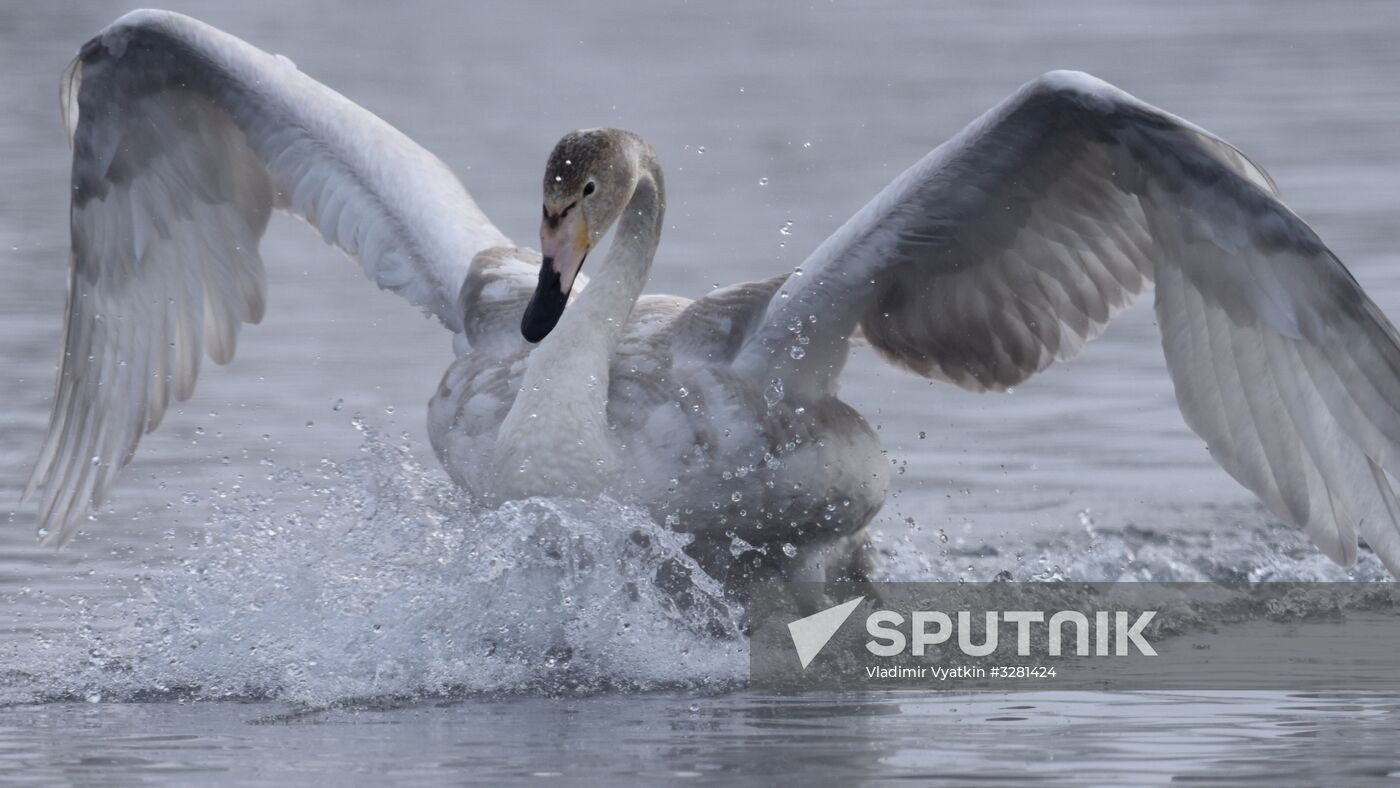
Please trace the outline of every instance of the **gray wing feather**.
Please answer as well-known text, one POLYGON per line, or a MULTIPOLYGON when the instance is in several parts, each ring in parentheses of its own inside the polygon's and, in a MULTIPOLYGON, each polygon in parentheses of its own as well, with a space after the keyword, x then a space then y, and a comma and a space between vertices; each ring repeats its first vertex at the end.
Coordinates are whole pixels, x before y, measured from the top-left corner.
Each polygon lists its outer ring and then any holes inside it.
POLYGON ((39 526, 49 540, 68 540, 89 509, 102 501, 143 433, 157 427, 170 401, 191 397, 204 351, 218 364, 232 359, 240 324, 259 322, 265 307, 265 274, 257 247, 274 206, 300 215, 361 265, 371 279, 439 317, 454 332, 464 329, 457 298, 469 263, 479 250, 508 242, 484 216, 445 165, 383 121, 301 73, 292 64, 192 19, 164 11, 129 13, 86 44, 64 74, 61 106, 73 151, 71 268, 64 346, 48 434, 25 496, 39 495, 39 526))
POLYGON ((1154 280, 1164 349, 1183 415, 1222 466, 1286 522, 1301 527, 1335 561, 1350 564, 1361 534, 1393 573, 1400 575, 1400 510, 1386 474, 1400 472, 1400 336, 1313 231, 1280 201, 1277 187, 1264 171, 1226 142, 1088 75, 1054 71, 1024 87, 906 172, 820 246, 785 286, 734 363, 739 368, 829 385, 831 356, 795 363, 783 359, 789 323, 806 319, 813 346, 839 348, 838 339, 860 330, 886 359, 913 372, 976 390, 1004 389, 1075 353, 1154 280))
POLYGON ((689 304, 669 328, 671 352, 679 359, 722 364, 731 361, 745 342, 759 327, 759 323, 774 295, 789 277, 788 273, 763 280, 736 284, 716 290, 689 304))

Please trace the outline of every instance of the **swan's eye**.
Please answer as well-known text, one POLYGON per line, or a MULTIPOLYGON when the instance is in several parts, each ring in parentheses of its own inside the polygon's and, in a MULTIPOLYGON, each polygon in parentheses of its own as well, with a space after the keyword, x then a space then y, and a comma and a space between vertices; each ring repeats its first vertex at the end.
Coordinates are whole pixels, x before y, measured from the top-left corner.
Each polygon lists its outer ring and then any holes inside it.
POLYGON ((596 187, 595 182, 589 181, 585 186, 582 193, 584 197, 590 195, 595 191, 596 187))

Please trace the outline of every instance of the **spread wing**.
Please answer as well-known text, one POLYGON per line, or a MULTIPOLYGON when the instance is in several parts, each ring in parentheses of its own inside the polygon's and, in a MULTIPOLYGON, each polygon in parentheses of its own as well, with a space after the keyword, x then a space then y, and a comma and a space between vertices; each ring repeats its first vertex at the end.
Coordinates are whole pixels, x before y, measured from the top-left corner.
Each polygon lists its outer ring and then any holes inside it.
POLYGON ((39 494, 39 525, 48 540, 66 541, 90 508, 104 499, 119 470, 130 460, 140 436, 158 426, 169 401, 190 397, 204 351, 218 364, 232 359, 239 325, 262 319, 266 280, 257 247, 273 207, 297 213, 360 265, 370 279, 438 317, 454 333, 464 329, 458 298, 469 264, 478 251, 507 243, 444 164, 388 124, 297 70, 287 58, 273 56, 193 19, 167 12, 139 11, 124 16, 83 47, 63 80, 63 110, 72 148, 72 255, 64 347, 49 431, 25 497, 39 494))
POLYGON ((1088 75, 1055 71, 1027 85, 905 172, 817 249, 769 306, 761 328, 740 352, 739 366, 826 385, 842 338, 859 329, 888 361, 916 373, 976 390, 1004 389, 1075 353, 1153 280, 1164 349, 1184 419, 1208 444, 1214 458, 1283 521, 1301 527, 1334 561, 1351 564, 1361 534, 1393 573, 1400 577, 1400 512, 1386 474, 1400 472, 1400 346, 1395 329, 1315 233, 1283 204, 1269 176, 1226 142, 1088 75), (791 325, 803 325, 812 347, 829 349, 801 363, 785 360, 791 325))

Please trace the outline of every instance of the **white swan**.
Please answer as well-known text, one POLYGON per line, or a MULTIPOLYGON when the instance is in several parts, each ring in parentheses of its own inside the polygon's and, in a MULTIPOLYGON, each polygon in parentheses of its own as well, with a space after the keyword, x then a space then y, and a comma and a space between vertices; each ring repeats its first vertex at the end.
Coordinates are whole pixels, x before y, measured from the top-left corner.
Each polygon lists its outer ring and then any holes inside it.
POLYGON ((642 138, 616 129, 574 132, 561 141, 546 166, 541 242, 548 261, 513 245, 490 223, 443 164, 381 120, 296 70, 293 64, 189 18, 144 10, 125 16, 83 47, 64 79, 63 104, 73 147, 72 266, 65 345, 50 429, 28 491, 39 495, 39 524, 61 543, 108 490, 144 432, 155 429, 169 401, 191 395, 203 348, 218 364, 231 359, 238 327, 262 317, 265 281, 257 247, 272 207, 298 213, 362 265, 369 278, 434 314, 456 335, 458 353, 430 405, 430 435, 453 478, 488 497, 614 492, 635 497, 671 527, 696 533, 695 553, 712 573, 727 572, 732 534, 777 564, 802 545, 789 568, 810 578, 863 573, 862 530, 881 505, 888 480, 875 433, 835 392, 853 335, 861 334, 888 360, 913 372, 979 391, 1009 387, 1077 351, 1152 281, 1167 359, 1182 412, 1222 466, 1287 523, 1303 528, 1326 554, 1344 565, 1355 560, 1358 533, 1400 575, 1400 511, 1386 475, 1400 471, 1400 347, 1395 330, 1308 226, 1281 203, 1271 179, 1228 143, 1085 74, 1055 71, 1028 84, 906 171, 813 252, 797 273, 719 290, 697 301, 640 295, 659 239, 665 199, 660 166, 642 138), (615 240, 586 288, 579 273, 588 250, 616 224, 615 240))

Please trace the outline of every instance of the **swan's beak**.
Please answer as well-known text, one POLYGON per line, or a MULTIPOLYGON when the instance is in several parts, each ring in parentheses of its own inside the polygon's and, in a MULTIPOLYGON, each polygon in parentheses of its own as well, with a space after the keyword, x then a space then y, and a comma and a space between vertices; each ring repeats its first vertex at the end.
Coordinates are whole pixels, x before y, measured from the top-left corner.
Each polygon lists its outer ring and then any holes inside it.
POLYGON ((591 246, 591 240, 587 224, 578 210, 562 218, 546 216, 541 226, 541 246, 543 257, 536 290, 524 313, 521 326, 522 334, 527 341, 534 343, 543 340, 557 324, 567 304, 569 294, 591 246))

